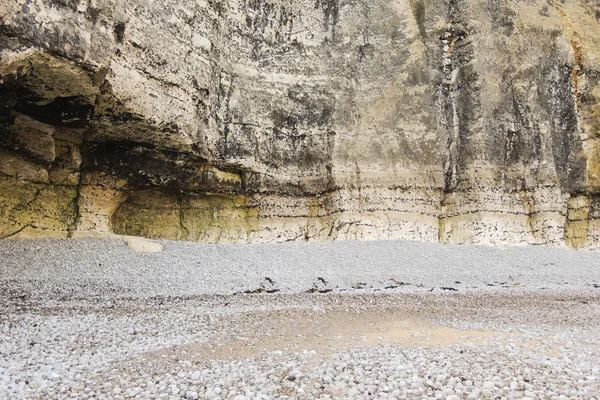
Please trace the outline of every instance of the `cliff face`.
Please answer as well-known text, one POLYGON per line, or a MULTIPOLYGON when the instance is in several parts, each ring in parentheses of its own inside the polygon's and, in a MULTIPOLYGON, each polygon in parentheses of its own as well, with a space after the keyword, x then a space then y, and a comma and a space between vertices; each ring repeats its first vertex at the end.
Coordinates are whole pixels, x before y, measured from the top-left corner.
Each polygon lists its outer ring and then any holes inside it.
POLYGON ((65 236, 83 233, 112 233, 197 241, 258 242, 345 239, 404 239, 462 243, 514 244, 529 243, 600 248, 600 4, 590 0, 520 0, 509 2, 486 0, 5 0, 0 5, 0 237, 65 236))

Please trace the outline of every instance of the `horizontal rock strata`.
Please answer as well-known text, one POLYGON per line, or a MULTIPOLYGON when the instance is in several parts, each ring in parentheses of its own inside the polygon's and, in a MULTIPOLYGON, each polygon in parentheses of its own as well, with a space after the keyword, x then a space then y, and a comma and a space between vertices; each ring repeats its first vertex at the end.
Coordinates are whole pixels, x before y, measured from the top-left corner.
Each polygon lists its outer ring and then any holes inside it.
POLYGON ((463 0, 151 0, 9 0, 0 5, 0 238, 116 234, 210 242, 271 242, 344 239, 400 239, 483 244, 541 244, 596 249, 600 246, 600 6, 586 0, 519 0, 510 2, 463 0))

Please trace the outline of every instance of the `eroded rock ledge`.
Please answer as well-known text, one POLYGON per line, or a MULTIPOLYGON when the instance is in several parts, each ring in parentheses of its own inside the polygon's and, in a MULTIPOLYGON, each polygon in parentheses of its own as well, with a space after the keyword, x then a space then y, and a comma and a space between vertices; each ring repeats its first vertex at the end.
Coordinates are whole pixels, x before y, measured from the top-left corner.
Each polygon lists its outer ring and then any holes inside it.
POLYGON ((584 0, 565 1, 377 0, 257 0, 197 1, 11 0, 0 4, 0 238, 108 233, 211 242, 270 242, 343 239, 406 239, 458 243, 513 244, 531 243, 594 249, 600 247, 600 84, 600 7, 584 0))

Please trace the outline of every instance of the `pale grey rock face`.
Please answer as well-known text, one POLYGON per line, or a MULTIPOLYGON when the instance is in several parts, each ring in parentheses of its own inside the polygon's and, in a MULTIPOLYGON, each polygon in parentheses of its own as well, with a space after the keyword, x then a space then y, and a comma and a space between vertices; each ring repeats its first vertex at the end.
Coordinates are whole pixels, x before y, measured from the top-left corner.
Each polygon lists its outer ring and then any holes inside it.
POLYGON ((259 242, 344 239, 402 239, 481 244, 535 244, 596 248, 600 242, 598 136, 600 132, 599 79, 600 7, 582 0, 560 2, 430 1, 350 1, 338 0, 118 1, 24 0, 0 4, 0 94, 3 104, 0 117, 0 237, 115 234, 214 242, 259 242))

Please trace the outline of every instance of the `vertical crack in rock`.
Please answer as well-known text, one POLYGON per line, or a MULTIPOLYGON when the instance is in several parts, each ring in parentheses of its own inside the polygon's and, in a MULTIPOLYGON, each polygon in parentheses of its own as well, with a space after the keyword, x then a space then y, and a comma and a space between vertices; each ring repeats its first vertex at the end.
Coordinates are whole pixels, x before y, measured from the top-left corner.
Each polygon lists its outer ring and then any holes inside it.
POLYGON ((566 222, 564 229, 564 239, 567 246, 577 249, 585 247, 587 240, 588 242, 590 227, 590 219, 592 212, 592 200, 589 196, 583 195, 578 195, 569 197, 567 208, 566 222))
POLYGON ((526 214, 527 219, 526 226, 528 230, 531 234, 535 241, 539 241, 541 240, 535 227, 533 221, 533 219, 536 213, 536 204, 534 195, 527 190, 526 182, 524 179, 522 182, 522 186, 519 192, 520 197, 526 214))
POLYGON ((442 106, 442 121, 449 135, 447 146, 448 150, 448 157, 445 167, 445 184, 444 189, 445 193, 453 192, 457 187, 460 178, 462 150, 464 145, 462 141, 466 128, 466 121, 461 121, 461 109, 469 104, 460 104, 464 97, 460 92, 467 89, 462 80, 461 69, 470 62, 470 57, 462 55, 457 57, 455 53, 456 47, 467 39, 467 33, 459 19, 460 14, 459 7, 460 0, 449 0, 447 13, 448 27, 443 33, 440 38, 443 48, 442 57, 442 66, 443 80, 440 86, 440 95, 442 106))
POLYGON ((580 47, 573 38, 570 42, 572 47, 574 55, 574 64, 571 72, 573 92, 575 99, 576 104, 576 108, 578 112, 581 110, 581 99, 584 93, 584 90, 580 88, 579 81, 581 76, 584 72, 583 61, 583 56, 580 47))
POLYGON ((465 110, 472 105, 468 98, 473 95, 465 81, 465 73, 463 69, 471 62, 472 56, 470 46, 466 41, 468 36, 468 30, 464 26, 460 9, 461 0, 449 0, 447 4, 446 17, 447 27, 440 37, 442 48, 442 63, 441 67, 442 81, 439 87, 439 97, 441 124, 448 137, 446 145, 447 157, 444 167, 444 183, 438 227, 439 231, 438 241, 445 243, 452 232, 446 232, 447 206, 448 195, 456 191, 459 185, 464 162, 465 150, 465 140, 468 136, 468 119, 463 120, 466 114, 474 110, 465 110), (463 46, 459 51, 458 46, 463 46))
POLYGON ((355 180, 356 178, 355 188, 357 192, 358 208, 359 212, 363 211, 364 201, 362 190, 361 170, 356 157, 355 158, 355 180))
POLYGON ((77 185, 76 197, 73 200, 73 206, 75 210, 75 214, 73 224, 67 228, 69 238, 72 238, 79 225, 81 218, 80 206, 81 196, 83 185, 84 174, 83 167, 85 164, 86 144, 87 136, 87 129, 83 135, 81 149, 82 158, 81 163, 79 170, 79 177, 77 185))
POLYGON ((184 240, 190 240, 189 230, 186 226, 185 221, 185 215, 183 203, 183 196, 180 194, 178 198, 179 219, 179 223, 183 241, 184 240))
MULTIPOLYGON (((81 220, 81 194, 83 189, 85 173, 84 169, 86 164, 87 144, 89 133, 92 128, 90 127, 83 132, 80 148, 81 159, 80 164, 78 169, 79 177, 77 184, 76 196, 73 200, 73 207, 75 211, 74 219, 72 225, 67 227, 68 237, 72 238, 75 232, 78 228, 81 220)), ((96 96, 94 103, 96 107, 100 96, 96 96)), ((93 111, 92 109, 91 119, 93 119, 93 111)))
POLYGON ((231 130, 230 125, 236 122, 231 120, 230 107, 231 98, 234 88, 234 76, 225 74, 222 70, 219 74, 218 105, 216 114, 217 120, 222 130, 222 143, 220 146, 220 151, 221 157, 225 158, 227 154, 231 152, 229 140, 230 130, 231 130))

